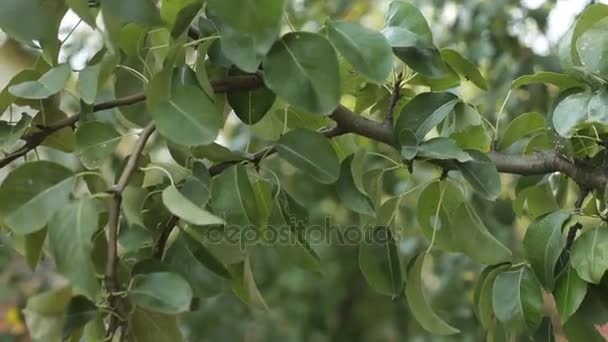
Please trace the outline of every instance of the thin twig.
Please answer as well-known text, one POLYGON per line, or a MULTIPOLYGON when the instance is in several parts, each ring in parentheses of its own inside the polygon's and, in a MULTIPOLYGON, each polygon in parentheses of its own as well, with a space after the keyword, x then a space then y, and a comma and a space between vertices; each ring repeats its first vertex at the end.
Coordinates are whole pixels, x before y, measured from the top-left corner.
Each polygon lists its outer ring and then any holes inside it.
POLYGON ((150 123, 143 130, 120 176, 117 184, 114 189, 109 213, 107 255, 107 259, 105 275, 105 285, 111 310, 117 313, 117 315, 112 315, 108 329, 106 333, 106 337, 110 337, 114 335, 119 327, 125 328, 125 322, 121 320, 128 315, 127 304, 122 297, 115 294, 121 290, 117 277, 118 261, 118 238, 120 218, 120 211, 122 200, 122 194, 128 183, 131 177, 137 168, 137 163, 146 144, 155 129, 154 123, 150 123))
POLYGON ((395 108, 400 98, 400 93, 402 82, 404 78, 403 73, 400 72, 396 77, 393 87, 393 90, 389 101, 385 123, 391 127, 392 127, 393 123, 394 113, 395 108))

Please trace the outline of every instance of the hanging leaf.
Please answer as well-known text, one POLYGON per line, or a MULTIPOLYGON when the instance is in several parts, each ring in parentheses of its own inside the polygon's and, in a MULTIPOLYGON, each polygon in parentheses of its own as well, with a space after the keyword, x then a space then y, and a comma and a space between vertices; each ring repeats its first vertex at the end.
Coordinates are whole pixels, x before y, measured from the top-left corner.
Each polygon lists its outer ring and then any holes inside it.
POLYGON ((587 283, 579 277, 576 271, 572 267, 568 267, 566 271, 557 279, 557 284, 553 294, 555 299, 556 305, 560 320, 562 324, 566 323, 570 317, 576 312, 582 303, 587 293, 587 283))
MULTIPOLYGON (((608 5, 604 5, 601 7, 603 10, 603 18, 595 23, 581 34, 576 43, 576 51, 577 51, 584 69, 605 79, 608 79, 608 65, 606 62, 606 58, 608 55, 608 39, 605 34, 605 33, 608 28, 608 5)), ((577 22, 577 26, 575 29, 575 34, 579 27, 577 22)))
POLYGON ((9 124, 9 123, 4 121, 0 121, 0 149, 5 149, 10 148, 17 143, 17 142, 24 134, 30 126, 32 119, 29 115, 23 114, 18 122, 14 125, 9 124))
POLYGON ((216 14, 225 22, 239 30, 246 32, 255 32, 270 27, 276 26, 279 22, 283 13, 285 0, 255 0, 244 2, 237 0, 209 0, 208 3, 209 10, 216 14))
POLYGON ((39 40, 49 40, 56 39, 60 21, 65 13, 65 7, 62 1, 30 0, 3 0, 0 4, 0 27, 3 31, 12 36, 26 41, 39 40))
POLYGON ((569 55, 575 65, 580 65, 578 41, 581 36, 582 35, 599 21, 608 16, 608 5, 596 3, 597 4, 592 4, 586 7, 577 20, 574 27, 570 38, 568 42, 570 47, 569 55))
POLYGON ((330 20, 327 24, 329 38, 339 51, 357 71, 363 74, 371 81, 378 84, 382 84, 389 76, 393 66, 393 61, 391 47, 384 36, 376 31, 364 27, 358 24, 345 21, 340 21, 330 20))
POLYGON ((459 74, 461 75, 481 89, 488 90, 488 85, 487 81, 476 66, 455 50, 446 48, 440 51, 442 59, 452 68, 459 74))
POLYGON ((143 27, 151 27, 160 26, 162 23, 159 12, 152 0, 132 0, 128 1, 118 0, 103 0, 101 3, 101 8, 104 16, 111 16, 121 23, 134 23, 143 27))
POLYGON ((541 72, 531 75, 524 75, 519 77, 513 81, 511 85, 511 89, 514 89, 523 86, 531 84, 544 83, 551 84, 560 88, 561 91, 566 90, 570 88, 579 87, 584 87, 585 83, 574 77, 569 75, 552 72, 541 72))
POLYGON ((27 263, 31 270, 35 270, 35 269, 38 264, 43 253, 43 246, 47 236, 47 227, 29 234, 25 235, 25 255, 27 263))
POLYGON ((455 212, 465 200, 460 190, 451 182, 434 182, 425 187, 420 195, 417 204, 418 209, 417 214, 418 222, 424 235, 430 240, 434 240, 434 245, 443 250, 450 251, 460 251, 460 246, 454 243, 456 240, 457 229, 462 227, 456 227, 454 222, 455 218, 455 212))
POLYGON ((263 66, 265 75, 264 80, 269 89, 292 105, 314 114, 321 115, 328 115, 339 106, 340 94, 339 68, 336 54, 334 49, 327 39, 320 35, 306 32, 293 32, 285 35, 275 43, 263 62, 263 66))
POLYGON ((604 225, 599 227, 587 230, 578 237, 573 244, 571 252, 571 264, 581 278, 587 282, 599 284, 604 274, 608 268, 608 249, 605 248, 608 246, 608 231, 604 225))
POLYGON ((212 143, 215 139, 221 126, 221 116, 214 105, 203 92, 199 88, 189 85, 184 85, 174 89, 171 98, 160 102, 156 107, 152 108, 151 114, 156 122, 159 132, 168 139, 178 144, 187 146, 204 145, 212 143))
POLYGON ((83 296, 75 296, 69 302, 65 316, 62 335, 63 335, 63 340, 67 340, 79 330, 83 328, 87 323, 94 320, 98 317, 98 313, 96 305, 85 297, 83 296))
POLYGON ((463 163, 472 160, 472 157, 466 152, 461 149, 452 139, 440 137, 437 137, 421 143, 417 148, 417 157, 443 160, 454 159, 463 163))
POLYGON ((31 296, 28 300, 23 312, 30 337, 33 341, 62 341, 65 312, 69 304, 72 297, 72 292, 70 286, 44 292, 31 296))
POLYGON ((57 270, 67 278, 76 289, 82 291, 89 299, 95 299, 100 289, 99 283, 91 256, 94 249, 93 242, 93 237, 98 230, 98 211, 95 201, 90 199, 82 199, 64 206, 54 216, 49 223, 48 229, 49 243, 50 250, 57 266, 57 270), (80 260, 76 264, 74 260, 80 260))
POLYGON ((203 0, 163 0, 160 13, 162 19, 170 30, 173 37, 179 37, 188 27, 203 5, 203 0))
POLYGON ((565 245, 562 236, 562 228, 566 222, 571 217, 568 213, 561 211, 556 211, 533 222, 526 231, 523 243, 527 259, 530 263, 532 269, 544 287, 548 290, 553 290, 555 282, 555 276, 554 272, 556 264, 565 245))
POLYGON ((251 268, 250 257, 248 254, 243 262, 231 266, 232 280, 232 288, 236 295, 245 303, 252 306, 253 308, 267 310, 269 309, 257 286, 251 268))
POLYGON ((403 107, 395 125, 395 136, 399 137, 402 131, 408 129, 414 132, 420 142, 425 136, 429 132, 444 119, 448 116, 458 102, 458 98, 454 95, 450 93, 421 93, 412 99, 403 107))
POLYGON ((176 314, 187 311, 190 307, 192 299, 192 289, 184 279, 177 274, 166 272, 155 272, 157 273, 139 274, 132 278, 132 284, 129 291, 129 296, 134 303, 144 308, 155 312, 167 314, 176 314))
POLYGON ((325 137, 322 136, 318 133, 304 129, 296 129, 287 133, 281 137, 275 146, 280 156, 291 164, 298 168, 318 181, 325 184, 331 184, 338 180, 340 173, 340 165, 338 159, 334 150, 325 137))
POLYGON ((484 153, 474 150, 466 150, 466 152, 473 160, 458 164, 458 168, 467 182, 472 186, 476 193, 487 200, 494 201, 500 193, 501 189, 500 177, 495 164, 484 153))
POLYGON ((521 115, 512 120, 507 127, 500 141, 499 148, 504 150, 517 141, 527 136, 537 135, 547 129, 547 124, 544 116, 536 112, 530 112, 521 115))
POLYGON ((18 234, 28 234, 42 229, 54 214, 67 203, 74 184, 73 174, 70 170, 58 164, 46 161, 35 161, 21 165, 13 170, 4 180, 0 186, 0 216, 3 223, 18 234))
POLYGON ((220 218, 212 214, 188 200, 175 186, 168 186, 162 193, 162 199, 165 206, 170 212, 182 219, 190 223, 201 226, 214 225, 222 225, 226 222, 220 218))
POLYGON ((389 227, 387 226, 379 226, 363 233, 367 237, 359 244, 359 254, 358 259, 359 263, 359 267, 367 282, 377 291, 385 295, 396 297, 403 290, 403 282, 401 274, 400 264, 395 241, 389 227))
POLYGON ((509 331, 514 333, 521 332, 533 333, 537 329, 541 322, 543 314, 543 300, 541 286, 530 269, 526 267, 519 268, 521 269, 501 273, 496 278, 493 287, 492 296, 494 311, 498 320, 504 324, 509 331))
POLYGON ((351 210, 361 214, 373 216, 374 214, 373 206, 369 198, 364 194, 359 191, 355 184, 351 171, 351 167, 353 160, 353 155, 351 155, 342 162, 340 169, 340 177, 336 183, 336 190, 338 197, 343 205, 351 210))
POLYGON ((409 308, 416 320, 422 327, 433 334, 444 335, 452 335, 460 332, 459 330, 449 325, 438 316, 433 310, 427 301, 424 293, 422 275, 423 264, 425 259, 425 254, 419 254, 410 261, 407 270, 407 275, 405 293, 409 308))
POLYGON ((61 64, 44 73, 37 81, 27 81, 23 83, 12 85, 8 90, 15 96, 27 99, 43 99, 53 95, 61 91, 64 87, 70 76, 71 70, 68 64, 61 64))
POLYGON ((168 315, 160 313, 149 311, 140 307, 137 307, 129 318, 129 322, 130 332, 135 342, 164 342, 168 341, 177 342, 182 342, 184 340, 180 331, 176 315, 168 315))
POLYGON ((245 123, 249 125, 253 125, 260 121, 268 112, 275 102, 276 96, 273 92, 265 88, 259 88, 259 89, 244 91, 231 91, 227 93, 227 98, 228 102, 233 109, 236 115, 245 123))
POLYGON ((476 313, 482 325, 486 330, 491 331, 495 330, 497 325, 492 299, 492 291, 495 279, 500 274, 506 271, 511 267, 510 264, 503 264, 499 265, 493 265, 485 268, 478 280, 475 294, 476 294, 475 301, 476 313))
POLYGON ((114 128, 111 124, 104 123, 96 121, 92 121, 81 124, 76 131, 76 152, 79 156, 84 166, 89 169, 98 169, 104 161, 112 154, 120 142, 122 137, 114 128))

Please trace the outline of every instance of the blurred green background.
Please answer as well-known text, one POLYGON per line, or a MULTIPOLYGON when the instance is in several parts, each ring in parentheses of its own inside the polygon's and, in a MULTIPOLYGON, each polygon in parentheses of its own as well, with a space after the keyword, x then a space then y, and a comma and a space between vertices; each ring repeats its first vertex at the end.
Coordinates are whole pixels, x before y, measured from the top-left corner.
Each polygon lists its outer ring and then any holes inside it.
MULTIPOLYGON (((322 258, 322 275, 300 269, 282 259, 271 249, 260 247, 256 250, 253 266, 257 283, 270 308, 269 312, 252 311, 227 289, 219 296, 202 301, 200 310, 187 314, 182 321, 183 330, 190 341, 480 341, 486 339, 472 311, 472 286, 482 266, 459 254, 435 254, 425 281, 434 307, 440 315, 464 332, 454 337, 437 337, 429 335, 412 318, 403 298, 392 299, 377 293, 367 285, 358 268, 356 246, 339 245, 335 243, 312 243, 322 258)), ((467 83, 456 90, 467 102, 477 105, 483 115, 492 122, 509 89, 511 81, 518 76, 539 71, 559 71, 559 64, 555 51, 562 36, 589 1, 579 0, 550 1, 536 0, 415 0, 431 25, 437 46, 455 48, 479 66, 489 82, 491 90, 484 92, 467 83)), ((49 260, 42 262, 34 272, 29 270, 20 253, 3 246, 7 233, 0 233, 0 310, 0 341, 28 341, 26 328, 18 312, 29 296, 62 283, 62 279, 53 272, 49 260)), ((381 29, 389 0, 290 0, 288 10, 289 20, 296 29, 317 31, 328 17, 360 22, 369 27, 381 29)), ((312 222, 322 224, 329 214, 335 224, 359 224, 357 216, 340 207, 328 188, 310 186, 277 160, 271 160, 266 167, 282 170, 289 190, 310 210, 312 222)), ((508 187, 496 203, 475 199, 475 204, 492 233, 515 249, 524 223, 516 220, 512 208, 513 195, 508 187)), ((539 85, 517 89, 510 98, 503 119, 507 123, 515 116, 530 111, 548 112, 557 90, 539 85)), ((99 33, 81 24, 64 44, 61 59, 70 61, 76 71, 103 45, 99 33)), ((2 37, 0 41, 0 89, 15 73, 33 64, 34 52, 16 42, 2 37)), ((409 196, 403 201, 399 221, 403 234, 399 247, 404 261, 427 243, 419 236, 415 215, 416 196, 409 196)), ((243 150, 261 142, 256 140, 255 131, 230 119, 219 142, 243 150)), ((406 172, 393 172, 384 177, 382 188, 386 194, 401 193, 409 180, 406 172)), ((62 24, 60 38, 68 35, 78 19, 69 12, 62 24)), ((340 137, 342 144, 355 144, 349 137, 340 137)), ((422 171, 413 182, 420 182, 426 175, 422 171)), ((503 183, 514 182, 511 177, 503 177, 503 183)))

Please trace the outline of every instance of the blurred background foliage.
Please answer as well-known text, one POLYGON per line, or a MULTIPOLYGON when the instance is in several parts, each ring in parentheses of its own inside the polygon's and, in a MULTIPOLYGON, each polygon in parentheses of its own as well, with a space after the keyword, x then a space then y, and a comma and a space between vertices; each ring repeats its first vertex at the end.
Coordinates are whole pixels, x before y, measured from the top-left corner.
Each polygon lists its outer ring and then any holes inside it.
MULTIPOLYGON (((270 248, 258 247, 253 262, 254 272, 259 288, 270 308, 268 312, 256 311, 241 302, 228 288, 221 295, 201 301, 199 310, 187 314, 181 323, 189 341, 478 341, 486 339, 472 309, 472 285, 479 273, 481 267, 462 254, 434 253, 425 279, 434 307, 440 315, 464 332, 454 337, 429 336, 411 317, 404 299, 384 297, 367 285, 358 268, 357 246, 338 244, 335 230, 326 229, 331 241, 310 241, 321 256, 322 267, 319 273, 296 268, 270 248)), ((467 102, 477 105, 481 113, 492 123, 515 77, 540 71, 560 71, 556 50, 558 43, 575 18, 590 2, 581 0, 494 0, 416 0, 431 25, 437 47, 453 47, 479 66, 489 82, 489 92, 466 83, 457 90, 467 102)), ((25 298, 61 283, 62 279, 53 274, 47 260, 32 272, 18 251, 0 247, 0 341, 27 341, 27 330, 18 310, 25 305, 25 298)), ((389 0, 291 0, 289 4, 286 26, 313 31, 319 30, 328 17, 360 22, 369 27, 381 29, 389 0)), ((281 181, 310 211, 312 222, 324 228, 328 216, 332 223, 346 226, 360 224, 358 216, 341 207, 329 187, 312 186, 288 165, 275 158, 267 161, 269 169, 281 170, 281 181)), ((525 218, 516 219, 512 207, 516 178, 503 176, 503 195, 493 203, 474 197, 473 202, 492 233, 517 253, 525 218)), ((548 113, 558 91, 542 84, 515 89, 501 119, 506 123, 519 114, 534 111, 548 113)), ((69 61, 75 70, 81 69, 102 45, 102 37, 82 23, 65 43, 60 58, 69 61)), ((427 242, 420 236, 415 212, 417 195, 405 197, 398 221, 402 233, 398 250, 405 261, 427 242)), ((5 38, 0 46, 0 89, 17 72, 32 65, 36 57, 35 51, 5 38)), ((272 125, 250 128, 230 119, 219 141, 235 150, 255 151, 265 144, 256 134, 256 129, 267 131, 272 125)), ((407 172, 387 172, 382 180, 382 191, 387 195, 399 193, 436 175, 437 170, 416 173, 417 179, 410 180, 407 172)), ((371 149, 369 141, 346 136, 336 139, 336 150, 371 149)), ((67 37, 78 19, 69 12, 62 25, 60 37, 67 37)), ((41 150, 52 158, 68 158, 59 152, 41 150)), ((168 151, 158 151, 159 156, 170 161, 168 151)), ((122 156, 116 154, 113 166, 120 164, 122 156)), ((101 117, 111 117, 103 113, 96 113, 101 117)))

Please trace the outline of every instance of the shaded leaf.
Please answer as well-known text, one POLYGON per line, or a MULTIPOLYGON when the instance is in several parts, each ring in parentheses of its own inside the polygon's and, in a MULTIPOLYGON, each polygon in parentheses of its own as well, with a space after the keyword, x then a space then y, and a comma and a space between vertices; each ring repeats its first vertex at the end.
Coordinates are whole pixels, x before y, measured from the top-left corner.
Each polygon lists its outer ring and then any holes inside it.
POLYGON ((596 228, 590 229, 584 232, 577 238, 573 244, 571 252, 571 264, 581 278, 586 281, 591 283, 598 284, 601 280, 608 267, 608 230, 604 225, 596 228))
POLYGON ((336 190, 338 197, 341 201, 341 204, 350 209, 358 213, 368 215, 374 215, 373 205, 368 197, 364 194, 360 192, 355 184, 352 173, 351 168, 353 160, 353 155, 351 155, 342 162, 340 168, 340 177, 336 183, 336 190))
POLYGON ((165 206, 170 212, 182 219, 190 223, 203 226, 208 225, 220 225, 226 223, 222 219, 210 213, 201 207, 193 203, 189 200, 174 186, 168 186, 162 193, 162 199, 165 206))
POLYGON ((44 74, 36 81, 27 81, 23 83, 12 85, 8 90, 15 96, 28 99, 44 99, 61 91, 68 80, 70 76, 71 70, 68 64, 61 64, 51 69, 44 74))
POLYGON ((461 75, 481 89, 488 90, 488 85, 487 81, 476 66, 455 50, 446 48, 440 51, 442 59, 452 68, 459 74, 461 75))
POLYGON ((365 237, 361 242, 359 246, 359 254, 358 259, 359 263, 359 267, 369 285, 377 291, 382 294, 395 297, 402 291, 403 287, 400 264, 395 241, 389 227, 387 226, 379 226, 364 232, 365 237))
POLYGON ((473 160, 458 164, 458 168, 463 176, 472 187, 478 195, 488 200, 494 201, 500 193, 501 189, 500 177, 495 164, 485 154, 475 150, 466 150, 466 152, 473 160))
POLYGON ((459 101, 457 97, 450 93, 421 93, 412 99, 403 107, 395 125, 395 136, 399 137, 401 132, 406 129, 412 130, 419 141, 438 124, 445 119, 459 101))
POLYGON ((555 299, 557 311, 559 315, 560 321, 563 324, 576 312, 582 303, 587 293, 587 283, 579 277, 576 271, 572 267, 568 267, 566 271, 557 280, 557 284, 553 294, 555 299))
POLYGON ((65 316, 63 328, 63 340, 66 340, 76 332, 81 329, 89 322, 96 319, 98 317, 98 313, 96 305, 85 297, 81 296, 75 296, 69 302, 65 316))
POLYGON ((146 309, 161 313, 170 314, 177 314, 188 310, 192 299, 192 290, 188 283, 181 277, 175 273, 163 272, 154 272, 156 273, 139 274, 132 278, 132 284, 129 291, 129 296, 134 303, 146 309))
POLYGON ((510 122, 503 135, 499 145, 500 149, 504 149, 507 148, 517 141, 527 136, 535 135, 547 129, 547 124, 544 116, 536 112, 528 112, 517 117, 510 122))
POLYGON ((511 89, 514 89, 523 86, 531 84, 542 83, 546 83, 554 85, 558 87, 562 90, 564 90, 575 87, 581 87, 585 86, 585 83, 574 77, 569 75, 552 72, 541 72, 531 75, 524 75, 519 77, 513 81, 511 85, 511 89))
POLYGON ((79 156, 84 166, 89 169, 98 169, 104 161, 112 154, 120 142, 122 137, 114 128, 113 125, 96 121, 82 123, 76 131, 76 152, 79 156))

